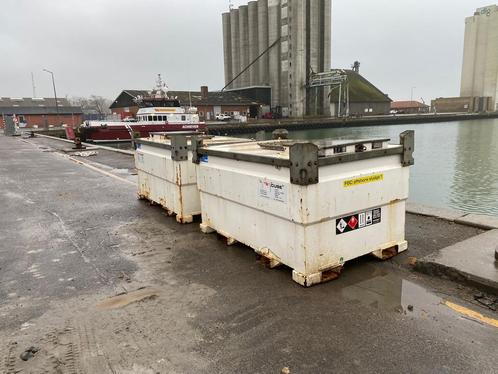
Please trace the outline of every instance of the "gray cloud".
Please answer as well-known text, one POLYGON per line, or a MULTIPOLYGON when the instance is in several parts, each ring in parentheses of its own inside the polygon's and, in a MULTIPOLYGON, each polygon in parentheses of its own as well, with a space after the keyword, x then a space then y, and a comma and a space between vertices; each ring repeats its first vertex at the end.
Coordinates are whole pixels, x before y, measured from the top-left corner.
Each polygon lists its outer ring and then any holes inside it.
MULTIPOLYGON (((30 72, 34 72, 38 96, 52 96, 49 74, 40 71, 45 68, 55 71, 59 96, 84 96, 95 94, 113 98, 124 88, 150 88, 156 73, 162 73, 171 89, 197 89, 204 84, 215 90, 223 87, 223 73, 221 12, 228 10, 228 0, 2 0, 2 11, 0 15, 0 96, 31 96, 31 81, 30 72)), ((463 45, 464 18, 472 14, 475 8, 490 4, 477 0, 454 1, 448 0, 333 0, 333 32, 332 59, 334 67, 348 67, 356 58, 362 62, 362 74, 396 99, 409 99, 411 86, 416 86, 415 98, 423 97, 427 101, 434 97, 458 95, 463 45)), ((234 1, 234 5, 240 5, 246 1, 234 1)))

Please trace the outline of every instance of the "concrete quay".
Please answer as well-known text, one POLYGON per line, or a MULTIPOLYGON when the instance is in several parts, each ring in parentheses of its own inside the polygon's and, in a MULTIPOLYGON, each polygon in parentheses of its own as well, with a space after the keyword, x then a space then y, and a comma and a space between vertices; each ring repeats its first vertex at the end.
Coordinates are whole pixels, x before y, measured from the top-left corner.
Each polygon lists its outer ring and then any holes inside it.
MULTIPOLYGON (((407 114, 379 116, 372 116, 357 118, 312 117, 293 119, 268 120, 264 119, 243 123, 207 122, 207 128, 209 133, 215 135, 238 134, 251 134, 262 130, 270 132, 274 130, 284 128, 288 130, 302 130, 332 128, 393 125, 408 124, 415 124, 439 122, 444 122, 498 118, 498 112, 492 112, 490 113, 472 113, 468 114, 462 113, 425 114, 411 115, 407 114)), ((38 129, 28 129, 39 135, 44 135, 65 138, 65 128, 56 128, 44 129, 40 128, 38 129)))
POLYGON ((494 373, 497 367, 498 314, 475 300, 476 288, 413 271, 416 260, 437 254, 441 250, 492 232, 426 214, 407 214, 407 238, 410 250, 384 263, 369 256, 352 261, 338 280, 307 289, 293 283, 289 268, 267 269, 256 260, 253 251, 240 245, 228 247, 214 235, 201 235, 197 224, 179 225, 160 208, 137 200, 132 156, 99 148, 97 155, 87 157, 67 154, 61 151, 67 144, 48 138, 9 138, 0 136, 0 372, 123 373, 279 373, 285 366, 293 373, 390 373, 409 372, 494 373), (32 359, 23 362, 19 355, 32 345, 39 349, 32 359))
POLYGON ((468 114, 456 113, 403 115, 372 116, 357 118, 333 118, 315 117, 295 119, 263 120, 247 123, 214 123, 206 125, 210 134, 218 135, 251 133, 255 133, 262 130, 271 132, 271 131, 282 128, 289 130, 303 130, 333 128, 373 126, 381 126, 407 124, 413 124, 458 121, 483 119, 492 118, 498 118, 498 112, 490 113, 472 113, 468 114))
POLYGON ((498 230, 494 229, 442 249, 437 252, 424 257, 418 260, 416 264, 416 269, 431 275, 438 275, 461 282, 473 285, 483 290, 494 294, 498 297, 498 263, 495 258, 495 251, 498 246, 498 230))
POLYGON ((409 213, 446 220, 453 223, 478 228, 489 231, 442 249, 434 253, 417 260, 415 269, 421 272, 446 278, 465 284, 470 284, 483 290, 494 294, 498 296, 498 262, 495 256, 498 246, 498 218, 484 215, 472 214, 467 214, 461 211, 448 209, 435 208, 417 204, 408 204, 406 209, 409 213))
POLYGON ((471 213, 466 213, 462 211, 451 209, 439 208, 427 206, 421 204, 407 203, 407 212, 423 216, 433 217, 464 225, 481 228, 481 229, 488 230, 498 229, 498 217, 496 217, 471 213))

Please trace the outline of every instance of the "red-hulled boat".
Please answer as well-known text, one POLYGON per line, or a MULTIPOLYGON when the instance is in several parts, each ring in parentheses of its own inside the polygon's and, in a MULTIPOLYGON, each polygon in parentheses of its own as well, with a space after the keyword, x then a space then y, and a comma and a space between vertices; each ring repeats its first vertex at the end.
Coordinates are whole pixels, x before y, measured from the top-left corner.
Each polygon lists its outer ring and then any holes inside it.
POLYGON ((139 137, 148 137, 149 133, 169 131, 200 131, 205 129, 205 123, 200 121, 197 113, 197 109, 192 107, 186 108, 182 107, 178 99, 169 97, 167 93, 167 88, 159 74, 158 79, 156 83, 156 87, 148 97, 140 97, 136 99, 137 103, 140 108, 135 119, 121 122, 105 121, 88 121, 79 127, 79 131, 82 141, 91 142, 111 142, 130 141, 133 135, 131 134, 139 134, 139 137))

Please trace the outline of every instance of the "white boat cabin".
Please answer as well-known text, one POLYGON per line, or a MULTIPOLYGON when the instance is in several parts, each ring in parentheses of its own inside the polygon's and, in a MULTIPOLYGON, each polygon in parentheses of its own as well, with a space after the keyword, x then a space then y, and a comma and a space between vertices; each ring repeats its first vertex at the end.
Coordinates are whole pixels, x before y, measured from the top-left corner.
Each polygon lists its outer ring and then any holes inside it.
POLYGON ((154 103, 154 107, 148 107, 140 108, 136 117, 138 122, 143 123, 183 123, 188 124, 199 123, 199 116, 195 107, 186 109, 180 106, 179 102, 176 100, 168 100, 161 103, 154 103), (167 104, 164 106, 157 106, 161 104, 167 104), (170 102, 174 105, 169 106, 170 102))

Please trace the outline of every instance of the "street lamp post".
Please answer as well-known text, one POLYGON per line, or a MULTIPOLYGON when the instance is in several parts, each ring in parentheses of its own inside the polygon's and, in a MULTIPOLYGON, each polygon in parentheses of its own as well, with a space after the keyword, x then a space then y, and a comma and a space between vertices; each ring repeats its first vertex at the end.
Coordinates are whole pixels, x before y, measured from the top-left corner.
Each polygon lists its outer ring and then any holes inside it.
POLYGON ((414 87, 413 85, 411 88, 411 100, 409 101, 413 101, 414 89, 416 89, 415 85, 414 87))
POLYGON ((55 81, 53 72, 46 69, 43 69, 43 71, 48 73, 52 75, 51 76, 53 87, 54 92, 56 109, 57 117, 58 122, 60 122, 60 118, 59 111, 58 103, 56 89, 55 81))

